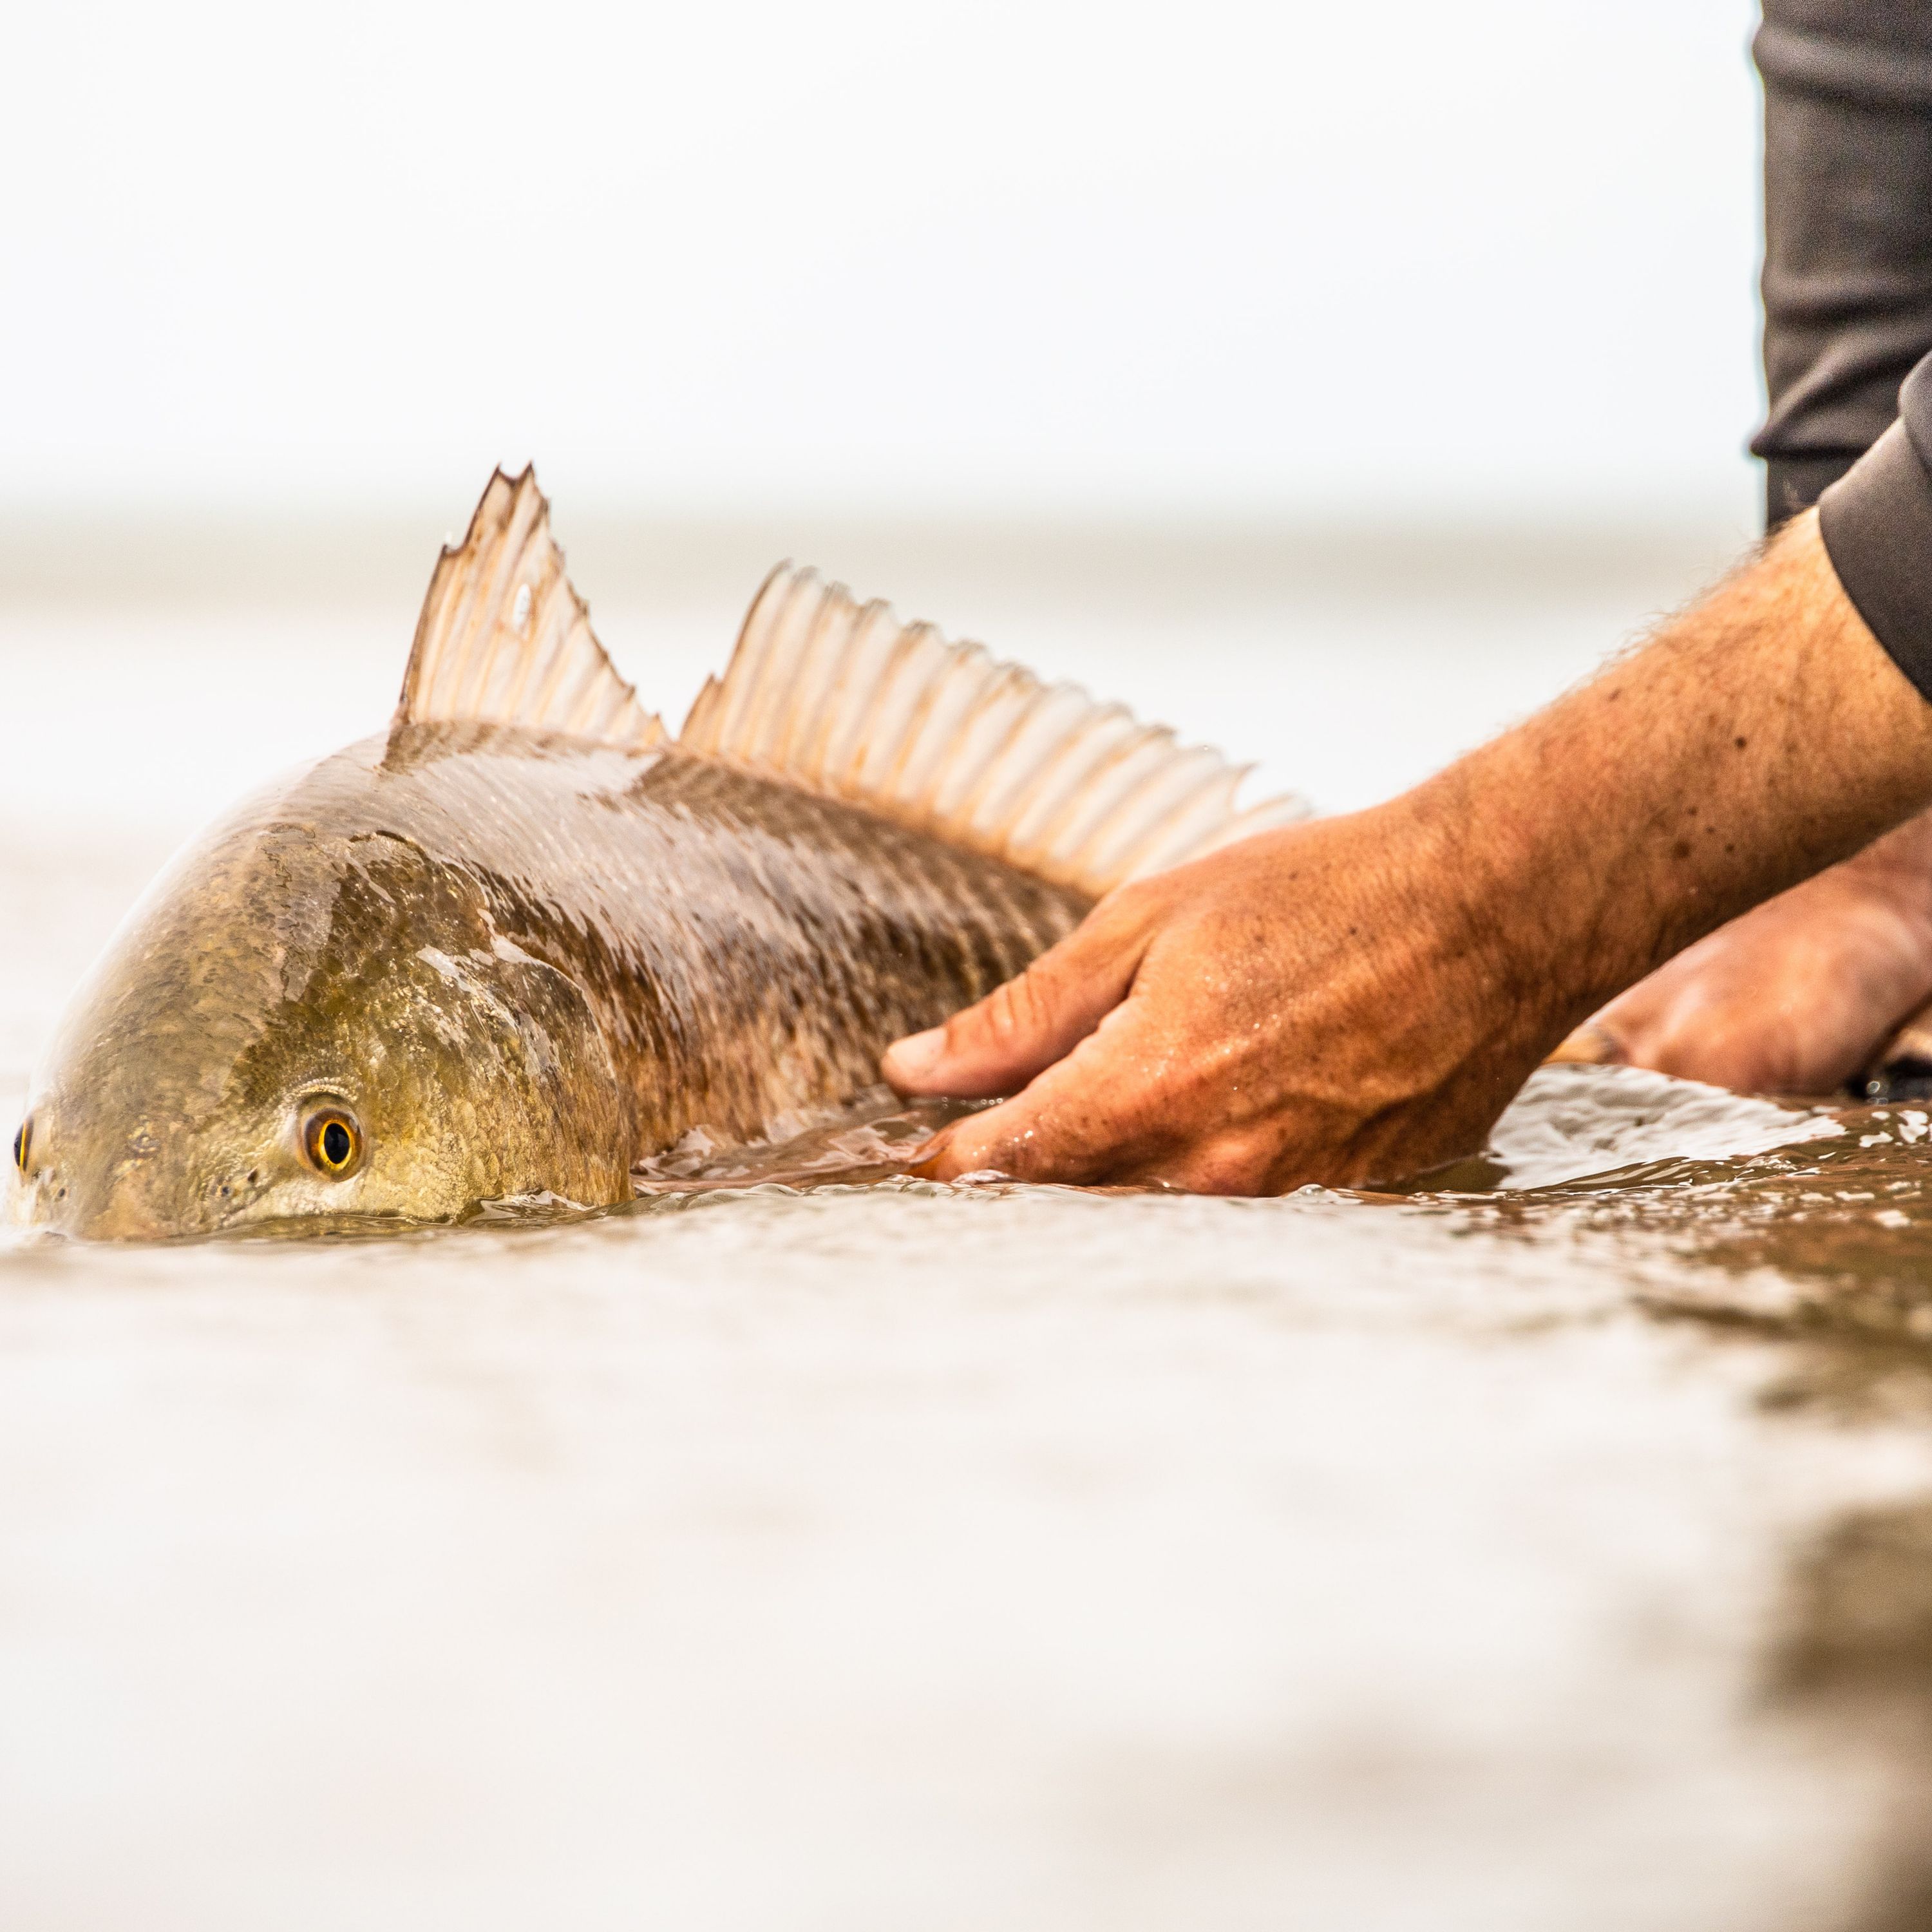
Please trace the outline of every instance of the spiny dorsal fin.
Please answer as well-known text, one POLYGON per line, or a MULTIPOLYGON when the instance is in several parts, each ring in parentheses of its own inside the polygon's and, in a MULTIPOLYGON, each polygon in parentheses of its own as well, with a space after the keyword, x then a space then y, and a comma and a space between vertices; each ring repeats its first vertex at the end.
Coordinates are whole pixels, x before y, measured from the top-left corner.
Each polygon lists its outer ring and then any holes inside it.
POLYGON ((1306 815, 1304 802, 1285 796, 1238 812, 1234 797, 1246 773, 1208 748, 1179 746, 1172 730, 1141 725, 1122 706, 1099 704, 1072 684, 1051 686, 974 643, 950 644, 931 625, 902 626, 886 603, 858 604, 844 587, 787 564, 773 572, 753 602, 724 677, 706 681, 680 734, 680 745, 823 794, 841 797, 1096 896, 1122 882, 1180 863, 1250 833, 1306 815))
POLYGON ((639 705, 634 688, 619 675, 590 628, 586 607, 566 578, 562 554, 550 533, 548 506, 531 467, 514 479, 498 470, 482 495, 461 546, 442 549, 422 609, 398 708, 398 722, 474 722, 512 725, 638 749, 663 741, 662 722, 639 705))

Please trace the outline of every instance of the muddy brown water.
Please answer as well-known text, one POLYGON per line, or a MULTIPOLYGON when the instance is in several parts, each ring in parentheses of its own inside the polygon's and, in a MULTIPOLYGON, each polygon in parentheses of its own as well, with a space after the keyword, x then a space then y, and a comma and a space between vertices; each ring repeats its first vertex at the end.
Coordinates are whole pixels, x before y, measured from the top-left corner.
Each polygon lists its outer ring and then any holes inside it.
MULTIPOLYGON (((10 1927, 1164 1927, 1898 1932, 1932 1922, 1932 1109, 1776 1106, 1631 1073, 1567 1068, 1540 1075, 1499 1129, 1490 1158, 1406 1196, 1222 1202, 910 1181, 896 1163, 925 1123, 883 1103, 746 1155, 686 1147, 618 1214, 364 1240, 254 1240, 118 1250, 10 1238, 0 1251, 0 1918, 10 1927)), ((138 725, 149 674, 105 619, 14 616, 10 838, 0 867, 0 1111, 8 1120, 68 983, 175 832, 201 816, 190 772, 153 813, 138 725), (56 634, 72 647, 124 750, 118 761, 19 720, 52 715, 34 646, 56 634)), ((248 662, 216 626, 166 634, 214 680, 248 662)), ((299 635, 356 664, 362 630, 316 621, 299 635)))

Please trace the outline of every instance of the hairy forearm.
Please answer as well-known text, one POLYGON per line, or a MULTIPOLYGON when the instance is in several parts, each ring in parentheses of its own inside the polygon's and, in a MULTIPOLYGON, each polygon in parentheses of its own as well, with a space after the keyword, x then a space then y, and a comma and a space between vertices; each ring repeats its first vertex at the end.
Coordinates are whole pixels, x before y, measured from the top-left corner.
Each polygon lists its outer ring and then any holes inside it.
MULTIPOLYGON (((1471 937, 1515 1004, 1525 1046, 1552 1044, 1580 1019, 1697 938, 1751 906, 1864 846, 1932 800, 1932 710, 1894 668, 1844 595, 1809 515, 1654 638, 1522 726, 1448 769, 1402 802, 1408 809, 1437 824, 1462 822, 1473 908, 1471 937)), ((1905 827, 1871 862, 1908 865, 1932 847, 1924 830, 1905 827)))

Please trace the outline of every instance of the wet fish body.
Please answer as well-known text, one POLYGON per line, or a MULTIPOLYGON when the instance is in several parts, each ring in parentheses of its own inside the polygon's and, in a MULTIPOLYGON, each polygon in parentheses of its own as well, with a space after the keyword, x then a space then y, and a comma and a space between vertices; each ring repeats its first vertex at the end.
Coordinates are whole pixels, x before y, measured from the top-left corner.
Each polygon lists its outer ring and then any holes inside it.
MULTIPOLYGON (((233 1028, 238 1088, 209 1096, 225 1106, 314 1090, 347 1101, 368 1136, 398 1145, 422 1090, 458 1094, 487 1066, 489 1104, 436 1136, 459 1136, 484 1199, 548 1193, 584 1204, 623 1198, 632 1164, 701 1126, 718 1140, 752 1139, 773 1119, 837 1103, 873 1079, 882 1045, 980 995, 1072 927, 1086 904, 1078 895, 866 813, 666 748, 626 754, 500 727, 424 724, 352 746, 235 815, 176 868, 190 892, 161 891, 128 939, 140 952, 193 975, 233 1028), (278 1018, 304 1015, 293 1058, 278 1018), (373 1010, 385 1020, 373 1053, 365 1023, 373 1010)), ((160 1217, 140 1184, 147 1148, 170 1133, 171 1084, 155 1078, 156 992, 178 1005, 186 988, 163 978, 116 990, 106 1012, 88 1010, 75 1065, 92 1093, 121 1084, 140 1151, 112 1172, 69 1177, 89 1197, 121 1199, 110 1232, 151 1227, 160 1217)), ((361 1211, 418 1215, 437 1178, 428 1157, 360 1202, 361 1211)), ((256 1162, 203 1176, 210 1210, 228 1217, 272 1184, 256 1162)), ((52 1142, 58 1114, 36 1123, 52 1142)))
POLYGON ((244 801, 158 880, 71 1006, 37 1082, 16 1149, 20 1218, 93 1237, 154 1238, 312 1216, 450 1220, 490 1201, 543 1196, 594 1207, 628 1198, 633 1167, 696 1128, 730 1142, 845 1100, 874 1081, 882 1047, 978 997, 1070 931, 1098 892, 1142 857, 1218 842, 1233 824, 1229 768, 1096 706, 794 572, 766 586, 731 666, 673 743, 608 664, 549 541, 544 507, 529 475, 494 479, 464 546, 440 564, 394 726, 244 801))

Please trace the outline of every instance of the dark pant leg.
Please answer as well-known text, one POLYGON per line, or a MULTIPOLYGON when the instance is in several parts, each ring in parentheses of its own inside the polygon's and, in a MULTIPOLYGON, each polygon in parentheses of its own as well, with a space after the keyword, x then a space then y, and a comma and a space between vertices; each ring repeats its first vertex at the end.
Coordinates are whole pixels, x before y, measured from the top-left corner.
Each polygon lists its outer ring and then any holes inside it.
POLYGON ((1766 86, 1764 360, 1770 410, 1750 448, 1767 464, 1767 526, 1772 528, 1813 502, 1894 421, 1901 380, 1932 347, 1932 0, 1767 0, 1754 50, 1766 86))

